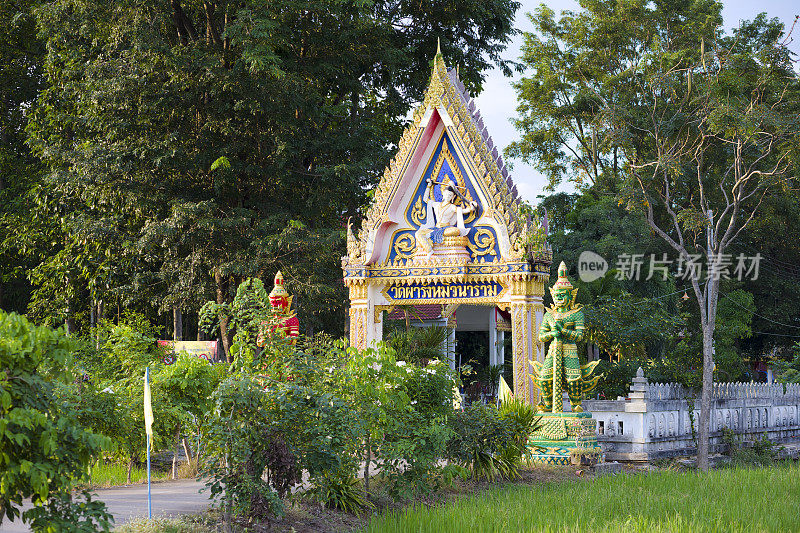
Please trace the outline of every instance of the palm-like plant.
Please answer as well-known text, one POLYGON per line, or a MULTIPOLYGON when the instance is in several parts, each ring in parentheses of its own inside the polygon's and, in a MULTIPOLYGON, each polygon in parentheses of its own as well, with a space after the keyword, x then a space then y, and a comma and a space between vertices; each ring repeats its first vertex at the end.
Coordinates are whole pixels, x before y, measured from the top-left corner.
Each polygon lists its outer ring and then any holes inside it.
POLYGON ((412 328, 408 330, 394 330, 387 336, 386 343, 396 351, 398 359, 404 359, 410 362, 418 363, 425 360, 437 359, 443 356, 444 349, 449 337, 449 329, 439 326, 431 326, 423 328, 412 328))

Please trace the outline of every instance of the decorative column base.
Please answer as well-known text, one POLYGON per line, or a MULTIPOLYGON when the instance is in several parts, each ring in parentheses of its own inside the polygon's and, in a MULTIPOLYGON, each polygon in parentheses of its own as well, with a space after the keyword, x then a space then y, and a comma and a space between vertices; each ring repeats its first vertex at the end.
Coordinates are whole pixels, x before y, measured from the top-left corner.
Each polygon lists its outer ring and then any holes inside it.
POLYGON ((540 418, 540 428, 532 433, 528 441, 528 451, 526 455, 533 464, 565 465, 570 464, 570 452, 575 449, 589 449, 597 447, 596 428, 596 421, 589 412, 557 412, 555 413, 539 413, 540 418))

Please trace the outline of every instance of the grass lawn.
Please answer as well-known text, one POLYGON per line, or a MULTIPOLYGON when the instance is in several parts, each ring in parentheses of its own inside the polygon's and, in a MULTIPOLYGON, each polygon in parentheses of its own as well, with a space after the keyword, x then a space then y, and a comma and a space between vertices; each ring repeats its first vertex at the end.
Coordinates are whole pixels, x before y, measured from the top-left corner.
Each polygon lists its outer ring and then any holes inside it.
POLYGON ((533 486, 514 486, 480 493, 453 501, 439 507, 407 509, 388 513, 372 520, 366 529, 368 533, 409 532, 540 532, 737 532, 741 531, 776 532, 800 531, 800 465, 796 464, 756 469, 720 469, 708 473, 667 471, 644 474, 608 476, 578 481, 554 482, 533 486))
MULTIPOLYGON (((90 479, 88 486, 94 488, 105 488, 114 486, 125 485, 127 480, 127 465, 115 463, 108 463, 101 461, 92 466, 90 470, 90 479)), ((133 467, 131 474, 131 484, 137 484, 146 483, 147 479, 147 475, 146 468, 140 467, 133 467)), ((163 481, 171 478, 171 471, 151 470, 151 481, 163 481)))

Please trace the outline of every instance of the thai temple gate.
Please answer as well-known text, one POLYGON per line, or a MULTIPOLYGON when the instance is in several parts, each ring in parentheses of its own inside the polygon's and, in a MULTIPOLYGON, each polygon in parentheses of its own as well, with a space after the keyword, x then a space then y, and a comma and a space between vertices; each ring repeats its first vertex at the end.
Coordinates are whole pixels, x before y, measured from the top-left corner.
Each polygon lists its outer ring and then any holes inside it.
POLYGON ((350 344, 362 350, 383 338, 383 312, 405 305, 442 305, 441 317, 452 317, 460 305, 487 305, 493 314, 495 306, 510 313, 515 396, 535 405, 537 391, 530 377, 531 361, 544 361, 544 353, 537 333, 544 315, 543 298, 553 254, 546 240, 546 225, 521 214, 519 197, 501 157, 488 134, 482 120, 455 69, 447 70, 441 53, 437 51, 430 83, 423 101, 413 116, 413 123, 403 133, 397 153, 378 184, 371 207, 357 237, 348 225, 347 255, 341 260, 350 298, 350 344))

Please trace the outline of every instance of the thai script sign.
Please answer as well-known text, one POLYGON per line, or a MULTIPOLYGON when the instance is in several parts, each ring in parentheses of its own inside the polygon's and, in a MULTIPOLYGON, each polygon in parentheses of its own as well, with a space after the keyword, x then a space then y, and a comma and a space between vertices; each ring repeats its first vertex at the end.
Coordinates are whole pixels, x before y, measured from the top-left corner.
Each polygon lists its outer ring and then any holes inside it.
POLYGON ((159 340, 158 344, 165 347, 169 350, 165 356, 164 360, 165 364, 171 364, 175 361, 177 353, 184 352, 209 361, 213 361, 216 359, 217 345, 217 341, 179 341, 159 340))
POLYGON ((448 300, 479 300, 497 298, 504 292, 505 288, 500 282, 491 281, 489 282, 438 282, 426 284, 400 285, 387 287, 385 294, 391 301, 448 300))

